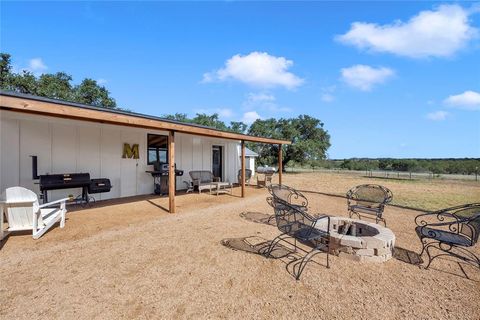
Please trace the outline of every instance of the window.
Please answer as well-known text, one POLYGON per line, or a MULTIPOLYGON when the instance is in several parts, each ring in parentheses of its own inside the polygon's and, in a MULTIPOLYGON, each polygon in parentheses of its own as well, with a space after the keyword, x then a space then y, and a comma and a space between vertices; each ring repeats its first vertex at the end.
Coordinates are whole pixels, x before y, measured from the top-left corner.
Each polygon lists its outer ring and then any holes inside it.
POLYGON ((167 163, 168 161, 168 136, 149 134, 147 136, 148 149, 147 147, 147 160, 149 165, 154 164, 154 162, 167 163))

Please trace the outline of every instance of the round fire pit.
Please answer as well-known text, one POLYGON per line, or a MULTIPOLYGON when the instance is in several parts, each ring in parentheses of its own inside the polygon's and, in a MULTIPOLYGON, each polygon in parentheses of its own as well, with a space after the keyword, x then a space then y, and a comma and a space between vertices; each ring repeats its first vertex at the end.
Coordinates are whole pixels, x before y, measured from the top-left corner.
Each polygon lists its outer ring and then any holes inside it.
MULTIPOLYGON (((391 230, 376 224, 359 220, 341 217, 330 217, 330 252, 356 261, 375 262, 384 262, 388 260, 392 257, 395 240, 395 236, 391 230)), ((315 228, 327 230, 327 222, 323 218, 315 228)))

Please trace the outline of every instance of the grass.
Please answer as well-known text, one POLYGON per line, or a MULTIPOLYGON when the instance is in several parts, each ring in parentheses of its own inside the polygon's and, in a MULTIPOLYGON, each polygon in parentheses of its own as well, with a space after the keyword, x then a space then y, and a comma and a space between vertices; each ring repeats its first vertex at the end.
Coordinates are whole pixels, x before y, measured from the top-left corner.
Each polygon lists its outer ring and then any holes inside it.
POLYGON ((306 186, 307 190, 338 195, 344 195, 351 188, 360 184, 381 184, 390 189, 394 194, 392 204, 424 210, 431 211, 467 203, 480 202, 480 182, 470 181, 417 179, 413 180, 399 179, 382 179, 371 177, 353 175, 318 172, 305 173, 305 172, 301 174, 287 174, 289 182, 294 188, 296 184, 306 186))

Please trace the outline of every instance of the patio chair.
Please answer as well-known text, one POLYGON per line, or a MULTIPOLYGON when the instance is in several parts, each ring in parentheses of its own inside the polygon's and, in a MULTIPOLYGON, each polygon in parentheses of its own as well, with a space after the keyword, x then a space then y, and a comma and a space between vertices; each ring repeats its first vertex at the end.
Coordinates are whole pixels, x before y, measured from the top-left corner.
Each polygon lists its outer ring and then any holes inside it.
POLYGON ((435 258, 442 256, 451 256, 458 259, 480 268, 480 259, 471 251, 467 249, 475 246, 478 242, 480 231, 480 203, 473 203, 444 209, 437 211, 418 215, 414 220, 417 226, 415 230, 422 243, 421 257, 425 251, 428 257, 428 263, 425 269, 427 269, 435 258), (429 250, 433 248, 440 251, 437 255, 433 256, 429 250))
POLYGON ((267 258, 271 257, 271 254, 275 247, 281 240, 291 244, 285 240, 289 238, 294 238, 294 247, 295 253, 299 249, 307 253, 298 261, 294 261, 293 274, 298 281, 302 273, 308 262, 317 254, 325 250, 327 255, 327 268, 329 268, 329 255, 330 221, 330 217, 326 215, 322 215, 318 217, 314 217, 302 210, 288 203, 283 201, 275 196, 273 196, 273 204, 275 213, 276 225, 281 234, 274 239, 271 243, 265 254, 267 258), (297 246, 297 240, 303 243, 306 243, 313 248, 309 251, 303 250, 297 246), (323 224, 327 226, 326 230, 316 228, 316 223, 322 219, 323 224))
POLYGON ((60 221, 60 229, 65 227, 66 202, 69 198, 63 199, 40 205, 37 196, 34 192, 22 187, 12 187, 7 189, 2 195, 0 203, 0 239, 2 239, 11 232, 32 230, 33 239, 38 239, 49 229, 56 223, 60 221), (8 228, 4 231, 4 215, 6 215, 6 219, 8 223, 8 228), (50 209, 54 204, 56 207, 50 209))
POLYGON ((391 191, 387 188, 376 184, 363 184, 355 187, 349 190, 346 195, 349 215, 350 219, 354 213, 361 219, 361 214, 374 215, 376 224, 380 221, 382 221, 386 227, 386 221, 383 217, 383 214, 385 205, 392 201, 393 195, 391 191))
MULTIPOLYGON (((252 176, 252 170, 250 169, 245 169, 245 181, 249 186, 250 184, 250 180, 252 176)), ((237 179, 238 179, 238 183, 241 184, 241 178, 242 172, 241 168, 238 172, 237 179)))
POLYGON ((267 189, 271 196, 267 197, 266 201, 270 206, 274 207, 273 200, 275 197, 282 201, 291 205, 299 209, 304 211, 308 211, 308 199, 300 192, 288 186, 279 184, 270 184, 267 189))
POLYGON ((257 187, 267 187, 268 184, 271 184, 274 173, 275 172, 265 172, 261 173, 257 173, 256 178, 257 176, 257 187))
POLYGON ((199 170, 195 171, 190 171, 189 174, 191 178, 193 185, 194 189, 195 187, 197 188, 199 193, 203 190, 208 189, 209 191, 213 187, 212 182, 219 182, 220 178, 219 177, 215 177, 211 171, 205 170, 199 170))

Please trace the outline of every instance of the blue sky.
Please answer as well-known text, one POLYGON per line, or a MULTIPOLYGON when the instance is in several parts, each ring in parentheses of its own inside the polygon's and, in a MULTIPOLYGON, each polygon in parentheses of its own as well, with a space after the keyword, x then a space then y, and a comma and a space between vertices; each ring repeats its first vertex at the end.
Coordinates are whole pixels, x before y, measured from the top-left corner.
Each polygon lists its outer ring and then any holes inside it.
POLYGON ((157 115, 179 112, 193 115, 197 112, 219 112, 225 121, 238 120, 252 121, 258 117, 294 117, 300 114, 309 114, 322 120, 330 134, 332 146, 329 150, 330 158, 367 157, 480 157, 480 5, 475 3, 393 2, 384 3, 374 2, 188 2, 174 3, 152 2, 1 2, 0 46, 2 52, 11 53, 16 70, 28 69, 36 73, 66 71, 78 82, 85 77, 96 79, 108 88, 120 106, 142 113, 157 115))

